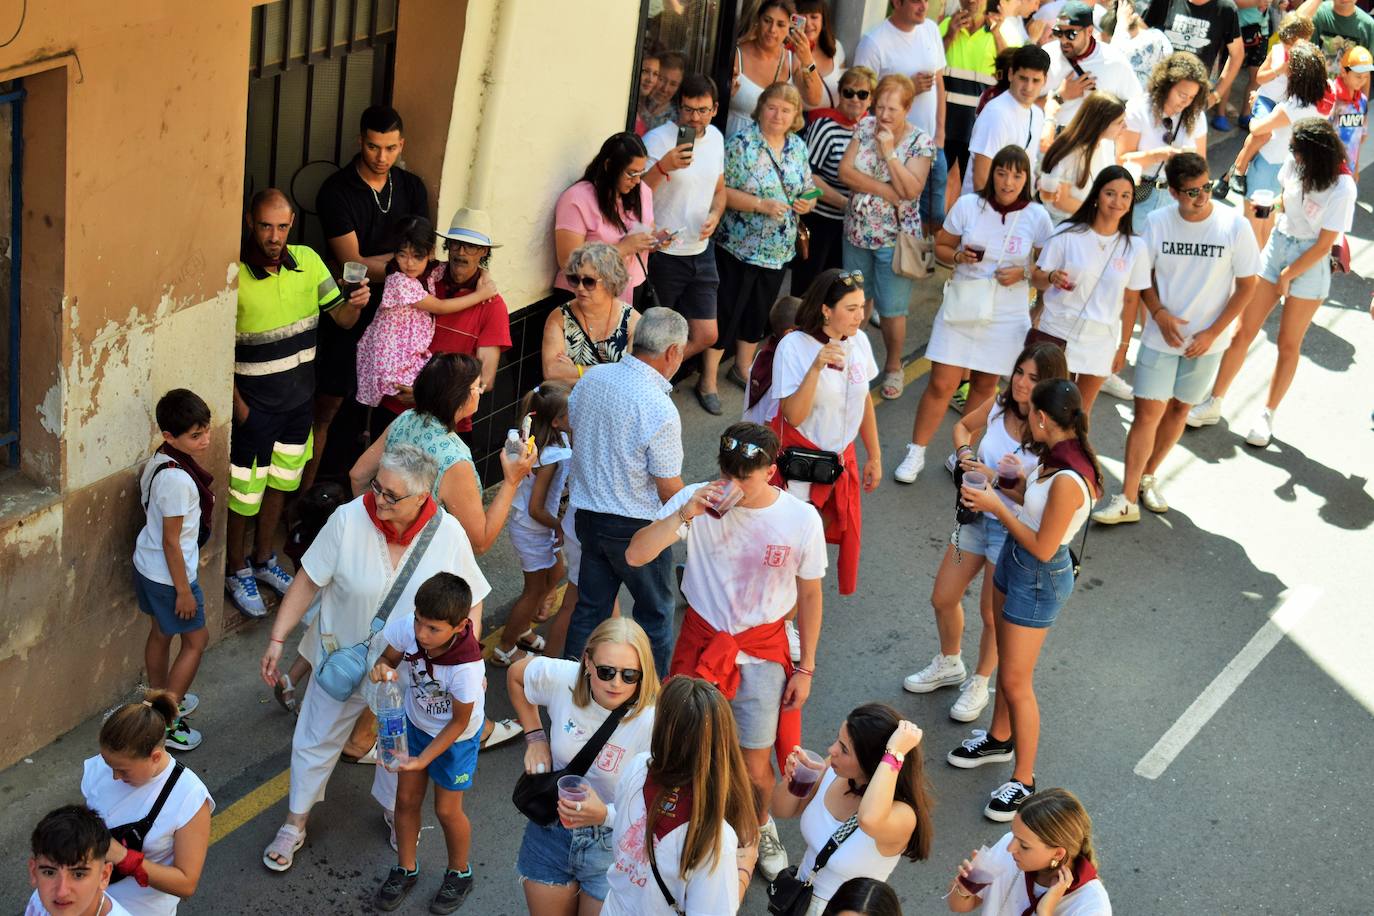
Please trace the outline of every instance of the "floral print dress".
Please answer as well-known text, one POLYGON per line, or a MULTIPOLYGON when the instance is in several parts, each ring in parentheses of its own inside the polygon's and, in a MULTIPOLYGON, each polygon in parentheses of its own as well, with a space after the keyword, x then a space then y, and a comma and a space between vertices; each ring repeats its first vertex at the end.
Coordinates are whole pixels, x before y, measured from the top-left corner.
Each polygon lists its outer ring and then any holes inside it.
MULTIPOLYGON (((789 205, 812 184, 808 148, 796 133, 788 132, 781 155, 773 153, 756 122, 751 124, 726 140, 724 176, 726 186, 766 199, 785 200, 789 205)), ((794 257, 798 222, 797 214, 789 209, 780 221, 761 213, 747 212, 727 208, 713 237, 719 246, 739 260, 751 265, 771 269, 781 269, 794 257)))
POLYGON ((394 270, 386 279, 382 298, 374 318, 359 340, 357 351, 357 401, 370 406, 377 406, 384 395, 396 395, 400 385, 410 386, 431 355, 430 349, 435 327, 434 317, 414 305, 433 294, 420 280, 394 270))
MULTIPOLYGON (((898 233, 920 234, 918 199, 903 202, 896 207, 877 195, 853 191, 849 199, 844 222, 845 239, 857 248, 872 250, 895 247, 898 233)), ((859 172, 881 182, 889 182, 892 175, 876 141, 877 119, 867 115, 856 127, 854 137, 858 144, 854 165, 859 172)), ((935 150, 932 138, 919 128, 913 128, 905 140, 895 146, 893 151, 903 162, 916 156, 934 158, 935 150)))

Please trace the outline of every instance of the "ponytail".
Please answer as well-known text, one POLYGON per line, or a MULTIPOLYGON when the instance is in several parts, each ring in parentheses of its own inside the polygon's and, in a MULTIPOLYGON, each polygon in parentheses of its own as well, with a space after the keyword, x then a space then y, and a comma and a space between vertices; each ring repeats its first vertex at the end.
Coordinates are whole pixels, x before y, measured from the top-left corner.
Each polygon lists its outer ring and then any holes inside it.
POLYGON ((178 703, 173 694, 164 690, 146 691, 142 702, 130 703, 116 709, 104 722, 99 733, 99 744, 102 749, 140 759, 150 757, 156 748, 161 747, 168 732, 180 716, 178 703))

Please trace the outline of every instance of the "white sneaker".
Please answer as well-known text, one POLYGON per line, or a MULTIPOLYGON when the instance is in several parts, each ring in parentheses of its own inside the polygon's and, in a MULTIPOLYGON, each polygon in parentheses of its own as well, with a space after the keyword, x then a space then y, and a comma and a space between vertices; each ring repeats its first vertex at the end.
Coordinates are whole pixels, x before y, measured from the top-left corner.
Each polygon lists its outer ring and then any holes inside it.
POLYGON ((1273 413, 1267 408, 1261 412, 1253 423, 1245 438, 1247 444, 1260 448, 1267 447, 1270 443, 1273 433, 1273 413))
POLYGON ((1169 510, 1169 506, 1160 489, 1159 484, 1155 475, 1143 475, 1140 482, 1140 500, 1147 509, 1155 513, 1164 513, 1169 510))
POLYGON ((1092 521, 1107 525, 1113 525, 1121 523, 1136 522, 1140 521, 1140 513, 1138 505, 1127 500, 1123 494, 1115 494, 1106 506, 1093 512, 1091 516, 1092 521))
POLYGON ((960 656, 949 656, 937 654, 928 666, 920 671, 905 677, 902 687, 909 692, 921 694, 928 693, 942 687, 958 685, 967 678, 966 668, 960 656))
POLYGON ((201 732, 193 728, 183 719, 178 719, 173 728, 169 731, 164 740, 164 745, 168 750, 177 751, 191 751, 201 744, 203 737, 201 732))
POLYGON ((1120 378, 1117 374, 1113 373, 1107 377, 1101 387, 1101 391, 1115 398, 1123 400, 1133 400, 1133 389, 1131 385, 1120 378))
POLYGON ((894 472, 894 478, 899 482, 909 484, 914 482, 925 464, 925 447, 913 443, 908 445, 906 455, 894 472))
POLYGON ((184 694, 179 706, 179 716, 184 717, 189 716, 197 710, 200 702, 197 694, 189 693, 184 694))
POLYGON ((759 854, 757 864, 759 870, 767 880, 771 881, 782 871, 788 867, 789 862, 786 850, 778 836, 776 822, 770 817, 767 823, 760 827, 758 843, 759 854))
POLYGON ((1221 398, 1213 396, 1190 409, 1186 419, 1187 427, 1198 428, 1217 424, 1222 418, 1221 408, 1222 404, 1221 398))
POLYGON ((961 722, 973 722, 979 717, 989 701, 988 678, 974 673, 963 685, 959 697, 949 711, 949 718, 961 722))
POLYGON ((785 631, 787 636, 789 648, 789 654, 791 661, 795 664, 800 662, 801 658, 801 650, 799 634, 793 621, 785 621, 785 631))

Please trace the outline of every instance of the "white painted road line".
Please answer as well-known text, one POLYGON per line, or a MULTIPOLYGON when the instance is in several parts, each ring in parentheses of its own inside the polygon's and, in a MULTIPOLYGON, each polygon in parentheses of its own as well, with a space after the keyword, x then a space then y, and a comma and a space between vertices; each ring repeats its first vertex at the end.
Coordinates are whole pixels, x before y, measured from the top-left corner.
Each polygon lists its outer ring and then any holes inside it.
POLYGON ((1289 590, 1285 598, 1270 618, 1139 762, 1134 769, 1135 774, 1148 779, 1157 779, 1200 731, 1266 656, 1316 603, 1322 591, 1313 585, 1301 585, 1289 590))

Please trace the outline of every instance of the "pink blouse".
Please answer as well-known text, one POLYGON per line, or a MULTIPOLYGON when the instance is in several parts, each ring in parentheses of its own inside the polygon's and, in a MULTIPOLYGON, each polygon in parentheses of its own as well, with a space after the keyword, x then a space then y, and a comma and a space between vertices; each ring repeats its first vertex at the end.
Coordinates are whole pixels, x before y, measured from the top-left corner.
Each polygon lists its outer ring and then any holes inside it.
MULTIPOLYGON (((583 180, 575 183, 560 195, 555 208, 555 230, 565 230, 582 234, 587 242, 600 241, 615 246, 628 232, 622 232, 604 218, 598 205, 593 184, 583 180)), ((629 283, 625 291, 618 298, 629 302, 631 291, 644 280, 645 272, 639 261, 647 262, 647 255, 626 258, 625 263, 629 276, 629 283)), ((642 215, 638 221, 646 227, 654 225, 652 189, 642 181, 639 186, 642 215)), ((556 271, 554 286, 559 289, 570 290, 560 264, 556 271)), ((628 228, 634 219, 621 210, 621 218, 628 228)))

